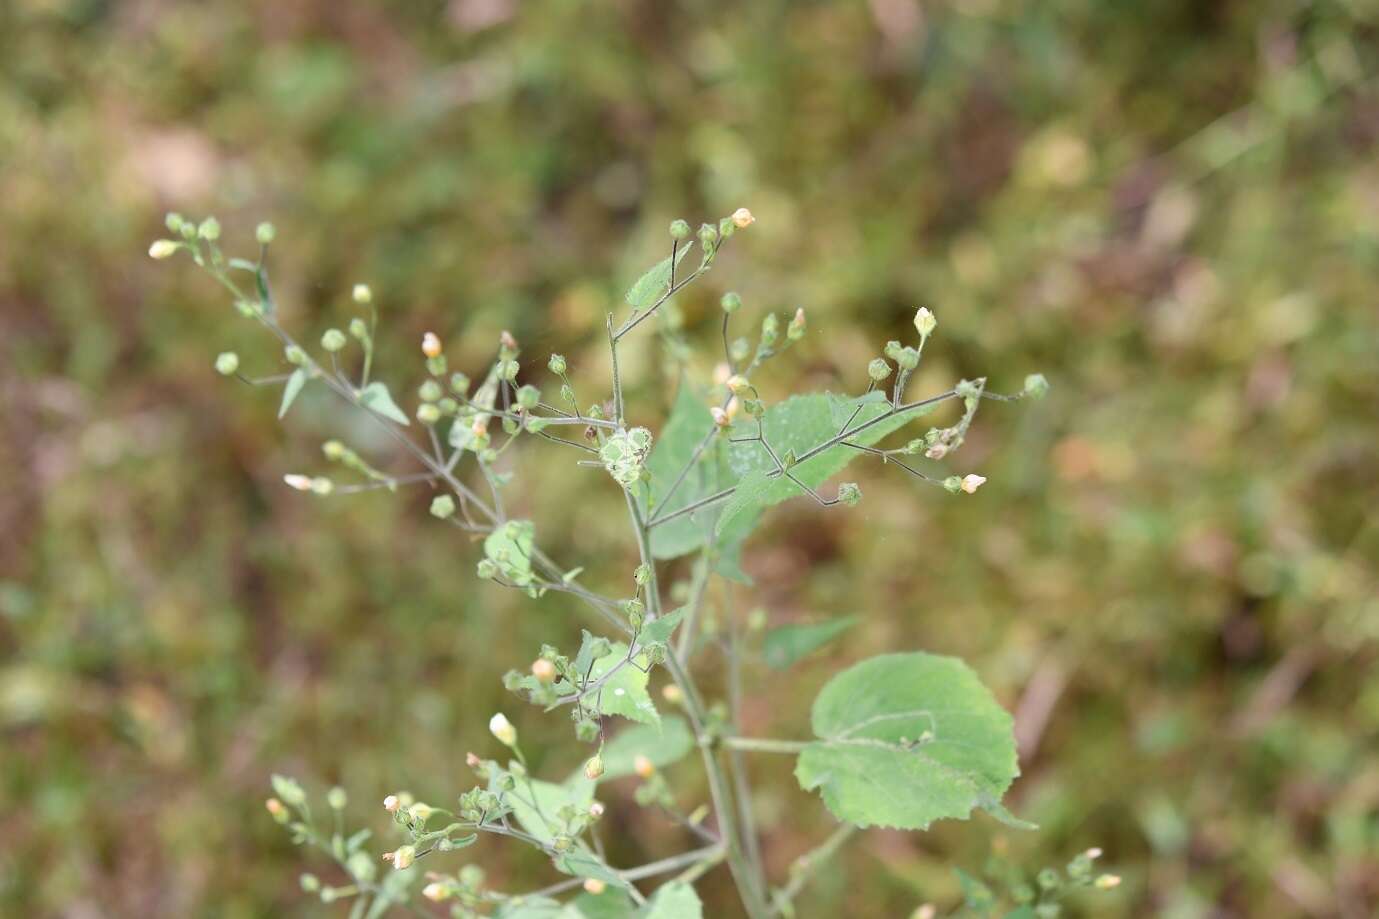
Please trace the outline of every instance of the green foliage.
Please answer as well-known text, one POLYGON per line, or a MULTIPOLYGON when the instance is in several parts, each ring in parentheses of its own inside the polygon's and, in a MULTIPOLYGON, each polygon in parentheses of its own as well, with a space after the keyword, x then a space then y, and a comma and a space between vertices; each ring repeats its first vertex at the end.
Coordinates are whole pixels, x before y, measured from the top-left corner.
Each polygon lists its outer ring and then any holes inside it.
POLYGON ((936 818, 966 818, 976 806, 1000 813, 998 803, 1018 773, 1011 716, 995 701, 970 668, 957 659, 921 653, 884 655, 859 663, 832 678, 814 701, 811 724, 819 741, 809 744, 800 755, 795 774, 804 790, 818 790, 830 811, 840 819, 859 825, 925 830, 936 818))
POLYGON ((628 657, 628 645, 620 642, 612 644, 609 652, 595 660, 589 673, 592 681, 602 685, 587 702, 593 709, 606 715, 613 714, 647 724, 660 724, 660 716, 647 690, 649 664, 645 655, 641 653, 628 657))
POLYGON ((688 884, 677 882, 671 882, 658 889, 644 912, 645 919, 702 919, 702 905, 693 888, 688 884))
POLYGON ((847 616, 835 620, 805 625, 784 625, 769 630, 763 638, 761 651, 763 660, 773 669, 783 670, 837 638, 859 621, 857 616, 847 616))
POLYGON ((365 386, 358 392, 357 397, 360 404, 384 417, 401 425, 405 425, 409 423, 407 416, 395 403, 387 386, 383 382, 375 381, 365 386))

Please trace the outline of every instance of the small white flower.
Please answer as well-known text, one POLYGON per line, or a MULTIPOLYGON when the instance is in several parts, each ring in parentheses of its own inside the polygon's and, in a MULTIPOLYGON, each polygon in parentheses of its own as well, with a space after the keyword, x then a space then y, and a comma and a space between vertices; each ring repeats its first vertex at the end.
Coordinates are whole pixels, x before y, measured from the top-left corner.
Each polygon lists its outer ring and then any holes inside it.
POLYGON ((755 218, 749 209, 740 206, 731 216, 731 220, 738 229, 744 229, 755 222, 755 218))
POLYGON ((429 331, 424 334, 422 341, 421 349, 424 355, 428 358, 434 358, 440 355, 442 351, 442 344, 438 336, 429 331))
POLYGON ((711 415, 716 426, 723 428, 728 426, 731 422, 731 418, 728 412, 722 408, 717 406, 711 406, 710 411, 711 415))
POLYGON ((654 764, 648 757, 643 754, 637 754, 634 759, 634 772, 640 777, 644 779, 649 779, 655 774, 656 768, 654 764))
POLYGON ((180 246, 177 242, 167 239, 158 239, 151 244, 149 248, 148 253, 151 258, 160 260, 168 258, 175 254, 180 246))
POLYGON ((440 882, 431 882, 424 887, 422 893, 428 899, 434 902, 442 902, 450 896, 450 891, 447 885, 440 882))
POLYGON ((1111 874, 1103 874, 1096 879, 1094 883, 1097 888, 1103 890, 1109 890, 1119 886, 1122 880, 1119 876, 1111 874))
POLYGON ((922 339, 927 337, 933 332, 937 325, 937 321, 933 313, 927 308, 922 307, 917 310, 914 319, 914 324, 922 339))
POLYGON ((961 487, 964 492, 969 494, 973 494, 987 481, 986 477, 975 474, 968 474, 962 480, 961 487))
POLYGON ((294 489, 300 491, 308 491, 312 489, 313 485, 313 480, 311 477, 299 474, 288 474, 284 475, 284 483, 294 489))
POLYGON ((383 806, 386 811, 390 813, 394 813, 398 811, 400 807, 400 801, 397 795, 389 794, 383 801, 383 806))
POLYGON ((360 283, 354 285, 352 292, 352 297, 355 302, 361 304, 367 304, 371 303, 373 298, 371 289, 368 285, 360 283))
POLYGON ((510 747, 515 745, 517 741, 517 732, 515 728, 503 713, 497 713, 490 718, 489 729, 495 738, 505 745, 510 747))
POLYGON ((606 882, 596 878, 586 878, 583 884, 584 890, 591 895, 597 896, 603 893, 606 889, 606 882))

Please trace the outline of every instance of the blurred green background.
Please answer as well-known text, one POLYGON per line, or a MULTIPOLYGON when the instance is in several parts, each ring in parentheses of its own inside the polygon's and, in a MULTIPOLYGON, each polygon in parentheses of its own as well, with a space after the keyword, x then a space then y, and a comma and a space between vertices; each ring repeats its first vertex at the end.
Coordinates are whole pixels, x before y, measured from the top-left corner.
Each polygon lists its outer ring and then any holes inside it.
MULTIPOLYGON (((308 340, 350 315, 349 285, 371 282, 382 307, 382 373, 408 394, 422 378, 415 343, 434 328, 467 370, 480 372, 502 327, 517 334, 536 377, 551 350, 566 353, 586 394, 605 377, 601 316, 667 244, 666 224, 752 208, 759 223, 734 239, 707 280, 677 300, 688 335, 713 346, 717 296, 739 289, 749 316, 806 307, 811 334, 765 375, 772 398, 797 387, 861 389, 867 361, 926 304, 941 321, 915 392, 984 373, 1001 392, 1041 369, 1055 388, 1042 404, 985 407, 954 468, 991 477, 978 496, 957 499, 860 461, 861 507, 831 514, 799 500, 774 511, 745 562, 773 624, 856 612, 864 623, 784 680, 756 668, 747 722, 754 733, 801 737, 814 691, 841 665, 880 650, 922 648, 964 656, 1017 715, 1024 772, 1009 803, 1042 830, 1016 834, 983 817, 920 834, 867 833, 811 888, 804 915, 905 916, 920 902, 956 903, 955 863, 977 871, 993 850, 1032 871, 1098 844, 1125 884, 1073 907, 1098 916, 1372 916, 1379 903, 1379 527, 1379 158, 1379 4, 1371 0, 684 2, 10 0, 0 6, 0 914, 14 917, 327 915, 295 889, 303 860, 261 806, 273 770, 352 790, 351 819, 384 829, 379 798, 400 787, 439 804, 470 785, 465 750, 492 754, 486 718, 504 707, 556 777, 581 759, 567 728, 504 693, 500 673, 531 659, 543 638, 574 642, 588 618, 558 597, 537 603, 473 579, 474 548, 428 519, 425 492, 316 500, 283 489, 284 472, 319 471, 319 442, 342 432, 388 469, 407 466, 346 413, 309 393, 280 427, 275 393, 227 383, 210 369, 218 350, 238 349, 251 372, 275 372, 278 354, 186 260, 156 265, 144 254, 167 209, 220 216, 230 250, 249 251, 258 219, 277 223, 272 267, 285 322, 308 340)), ((528 447, 518 471, 540 471, 518 498, 554 555, 609 587, 634 564, 615 487, 560 452, 528 447)), ((797 789, 785 757, 753 763, 775 877, 829 830, 823 806, 797 789)), ((619 805, 610 838, 624 865, 677 851, 687 840, 662 820, 619 805)), ((629 355, 635 421, 653 421, 672 393, 650 334, 629 355)), ((540 859, 487 843, 476 857, 513 889, 549 881, 540 859)), ((734 915, 724 870, 701 883, 710 915, 734 915)), ((705 798, 696 766, 673 774, 687 809, 705 798)))

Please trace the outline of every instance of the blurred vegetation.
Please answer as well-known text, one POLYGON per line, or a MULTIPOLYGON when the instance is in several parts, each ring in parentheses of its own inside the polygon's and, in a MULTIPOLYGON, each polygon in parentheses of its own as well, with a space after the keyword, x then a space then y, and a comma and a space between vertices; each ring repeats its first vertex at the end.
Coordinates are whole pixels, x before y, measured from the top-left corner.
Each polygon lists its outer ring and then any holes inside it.
MULTIPOLYGON (((314 500, 284 490, 280 475, 316 466, 320 441, 354 422, 325 401, 302 400, 283 432, 272 393, 231 385, 210 370, 215 352, 270 353, 197 271, 151 264, 144 253, 166 210, 219 214, 231 245, 273 219, 278 297, 305 338, 346 314, 350 284, 370 281, 384 308, 382 372, 410 388, 420 332, 433 328, 478 369, 501 328, 512 328, 534 363, 558 349, 587 380, 602 378, 601 315, 666 244, 665 225, 751 207, 759 221, 679 306, 688 332, 712 343, 717 295, 731 285, 752 314, 806 307, 812 332, 768 385, 860 388, 866 362, 926 304, 941 320, 919 386, 987 372, 999 392, 1041 369, 1055 386, 1043 404, 984 410, 957 465, 991 477, 978 497, 956 499, 859 463, 866 500, 854 511, 826 514, 803 500, 778 509, 746 558, 771 623, 855 613, 862 623, 787 681, 758 672, 748 722, 760 733, 796 736, 816 687, 840 664, 883 649, 922 648, 964 656, 1016 713, 1025 756, 1011 805, 1042 830, 1015 834, 984 818, 922 834, 866 833, 812 889, 805 915, 905 916, 920 902, 957 903, 954 864, 978 872, 992 851, 1030 873, 1096 844, 1126 883, 1082 907, 1106 916, 1371 916, 1379 905, 1378 477, 1379 3, 1333 0, 683 2, 9 0, 0 10, 0 914, 19 916, 325 915, 295 889, 303 863, 261 807, 272 770, 351 788, 353 814, 383 829, 379 798, 398 787, 441 802, 465 787, 463 756, 505 706, 557 776, 579 761, 564 724, 514 703, 498 679, 551 635, 577 636, 584 617, 558 597, 537 604, 473 579, 474 550, 427 518, 425 493, 314 500)), ((612 488, 557 454, 527 451, 544 490, 525 499, 557 557, 621 578, 634 564, 612 488)), ((779 758, 754 764, 774 872, 823 837, 831 821, 779 758)), ((686 841, 653 816, 618 807, 613 857, 659 857, 686 841)), ((653 348, 630 356, 635 405, 648 416, 672 395, 653 348)), ((540 860, 489 845, 481 857, 498 878, 545 879, 540 860)), ((725 876, 702 882, 711 915, 731 914, 725 876)), ((358 429, 354 439, 396 469, 405 463, 358 429)), ((687 805, 702 799, 693 764, 683 767, 687 805)))

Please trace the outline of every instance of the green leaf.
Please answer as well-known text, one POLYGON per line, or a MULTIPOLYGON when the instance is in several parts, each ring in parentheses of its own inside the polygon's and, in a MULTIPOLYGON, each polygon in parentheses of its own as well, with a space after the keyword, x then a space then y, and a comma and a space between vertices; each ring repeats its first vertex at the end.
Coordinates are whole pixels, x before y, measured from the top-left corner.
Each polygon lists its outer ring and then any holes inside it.
MULTIPOLYGON (((586 704, 605 715, 614 714, 647 724, 660 724, 660 717, 647 691, 648 673, 644 671, 648 666, 644 655, 638 654, 631 663, 624 665, 597 691, 586 697, 586 704)), ((597 680, 620 664, 627 657, 628 647, 625 643, 614 643, 610 654, 595 661, 590 671, 591 679, 597 680)))
MULTIPOLYGON (((825 392, 792 397, 769 408, 763 418, 764 434, 779 457, 791 452, 801 458, 839 433, 842 422, 835 424, 832 419, 840 399, 825 392)), ((724 545, 744 540, 758 519, 757 511, 802 494, 799 486, 780 474, 773 478, 767 487, 757 490, 750 496, 754 508, 740 507, 731 526, 720 524, 717 540, 724 545)), ((809 488, 818 488, 862 453, 843 445, 836 445, 794 465, 789 472, 809 488)), ((734 444, 729 454, 729 481, 741 482, 754 472, 773 473, 776 467, 760 442, 734 444)), ((914 412, 877 422, 849 439, 853 442, 868 447, 913 420, 914 412)), ((875 393, 856 399, 841 399, 842 404, 860 408, 850 428, 881 418, 889 409, 888 402, 875 393)))
MULTIPOLYGON (((687 380, 682 380, 667 424, 655 442, 645 465, 650 475, 650 496, 649 509, 651 513, 670 513, 717 489, 718 473, 715 463, 711 461, 714 450, 706 450, 704 455, 687 474, 673 494, 668 494, 678 475, 687 465, 695 450, 714 426, 707 404, 695 392, 687 380)), ((653 557, 672 558, 692 551, 706 541, 716 515, 714 511, 701 515, 704 519, 686 516, 653 528, 651 535, 653 557)))
POLYGON ((484 546, 486 557, 496 564, 503 578, 521 586, 526 586, 533 581, 532 558, 534 539, 534 526, 531 521, 511 520, 486 536, 484 546))
POLYGON ((685 611, 683 607, 661 616, 655 620, 645 624, 640 633, 638 639, 642 645, 653 642, 666 643, 683 618, 685 611))
POLYGON ((731 532, 735 529, 749 527, 766 502, 769 489, 774 485, 766 470, 752 470, 737 482, 736 489, 733 495, 728 501, 720 515, 717 524, 719 532, 731 532))
MULTIPOLYGON (((652 513, 669 514, 731 486, 737 487, 731 499, 659 525, 652 529, 652 551, 656 558, 672 558, 690 552, 715 538, 721 552, 729 557, 754 527, 763 509, 792 497, 805 496, 798 485, 776 472, 775 464, 759 441, 731 444, 722 438, 705 450, 673 495, 666 499, 670 486, 713 424, 707 408, 683 383, 672 415, 646 466, 651 474, 652 513)), ((875 392, 856 399, 824 393, 795 396, 768 408, 762 420, 765 436, 779 457, 789 452, 802 457, 833 438, 851 417, 853 428, 886 415, 890 407, 883 394, 875 392)), ((849 447, 836 445, 793 466, 789 472, 811 489, 820 487, 861 453, 849 447)), ((921 408, 877 422, 849 438, 854 443, 869 447, 928 411, 921 408)), ((748 421, 735 426, 749 432, 754 426, 748 421)))
POLYGON ((922 653, 877 656, 854 666, 832 678, 815 700, 812 711, 812 727, 819 741, 809 744, 797 760, 796 777, 804 790, 819 790, 827 807, 838 819, 859 825, 925 830, 934 819, 967 818, 974 806, 994 810, 1018 773, 1012 718, 996 701, 971 669, 958 659, 922 653))
POLYGON ((620 887, 627 887, 628 883, 594 854, 584 849, 573 849, 553 859, 554 866, 561 872, 579 877, 592 878, 620 887))
POLYGON ((285 384, 278 414, 279 419, 284 417, 299 394, 308 378, 307 372, 303 369, 299 368, 291 374, 285 384))
POLYGON ((569 805, 579 810, 587 808, 593 796, 582 789, 572 788, 517 775, 515 788, 506 792, 501 791, 496 777, 490 784, 490 790, 495 794, 501 794, 504 800, 512 809, 513 817, 528 833, 546 843, 550 843, 554 837, 564 831, 564 825, 557 815, 561 808, 569 805))
POLYGON ((815 624, 798 624, 781 626, 768 631, 763 639, 762 654, 764 661, 773 669, 782 670, 841 635, 857 621, 856 615, 815 624))
POLYGON ((409 424, 409 418, 401 411, 393 400, 386 384, 376 380, 359 391, 357 397, 359 404, 382 416, 405 426, 409 424))
MULTIPOLYGON (((567 904, 567 908, 575 910, 578 916, 584 919, 632 919, 635 913, 635 907, 625 892, 618 887, 610 886, 599 894, 582 893, 567 904)), ((571 914, 560 919, 576 919, 575 914, 571 914)))
POLYGON ((643 911, 644 919, 702 919, 703 913, 702 903, 691 885, 680 881, 671 881, 658 889, 643 911))
MULTIPOLYGON (((585 778, 582 767, 574 772, 567 781, 567 786, 578 787, 586 782, 591 790, 595 784, 633 775, 635 758, 644 754, 659 770, 678 761, 694 749, 695 739, 685 719, 678 715, 670 714, 663 717, 660 726, 638 724, 621 731, 604 746, 602 753, 605 771, 597 783, 585 778)), ((581 788, 579 792, 592 798, 592 793, 581 788)))
MULTIPOLYGON (((637 311, 650 308, 669 289, 672 261, 671 257, 667 256, 642 275, 627 292, 625 301, 637 311)), ((675 257, 676 266, 685 257, 693 246, 692 242, 684 241, 677 250, 675 257)))

